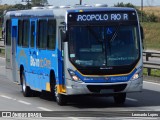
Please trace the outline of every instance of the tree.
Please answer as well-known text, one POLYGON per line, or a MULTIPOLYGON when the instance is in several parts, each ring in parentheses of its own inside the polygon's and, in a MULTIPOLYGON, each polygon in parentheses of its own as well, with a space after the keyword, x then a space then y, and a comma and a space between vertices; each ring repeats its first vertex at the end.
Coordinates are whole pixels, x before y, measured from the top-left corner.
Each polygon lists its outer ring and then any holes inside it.
POLYGON ((135 8, 136 9, 140 19, 142 14, 142 16, 143 22, 158 22, 158 17, 156 16, 152 13, 153 14, 148 14, 143 11, 142 11, 138 9, 137 8, 137 7, 130 3, 125 4, 122 2, 119 3, 119 2, 113 6, 118 7, 128 7, 135 8))
POLYGON ((119 3, 118 1, 118 3, 113 5, 116 7, 127 7, 136 8, 133 4, 129 3, 125 4, 122 2, 119 3))
POLYGON ((26 5, 21 4, 17 4, 12 7, 14 8, 20 10, 26 9, 26 5))
POLYGON ((31 0, 32 7, 33 6, 43 6, 48 4, 48 0, 31 0))
POLYGON ((149 15, 148 16, 148 21, 151 22, 158 22, 158 17, 154 15, 154 13, 153 13, 149 15))

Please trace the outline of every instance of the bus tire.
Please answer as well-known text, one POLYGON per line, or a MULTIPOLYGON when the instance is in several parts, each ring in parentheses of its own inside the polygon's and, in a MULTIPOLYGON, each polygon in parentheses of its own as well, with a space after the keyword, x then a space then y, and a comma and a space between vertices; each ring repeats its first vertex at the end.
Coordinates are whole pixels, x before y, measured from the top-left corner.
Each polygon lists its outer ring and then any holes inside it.
POLYGON ((126 93, 117 93, 119 94, 115 94, 114 97, 114 102, 117 104, 124 104, 126 99, 126 93))
POLYGON ((55 95, 56 101, 58 105, 62 106, 67 104, 67 96, 62 94, 60 94, 57 92, 57 88, 55 84, 55 95))
POLYGON ((54 100, 58 103, 56 104, 63 106, 61 105, 66 105, 67 103, 67 97, 64 95, 58 93, 57 88, 55 76, 54 72, 52 71, 50 74, 50 82, 51 96, 53 99, 54 100))
POLYGON ((25 76, 23 72, 21 76, 22 86, 22 92, 24 96, 24 97, 28 97, 32 96, 32 89, 31 91, 30 87, 27 86, 25 76))
POLYGON ((56 101, 55 94, 55 87, 56 83, 55 76, 54 72, 51 72, 50 75, 50 86, 51 96, 50 94, 51 100, 52 98, 55 102, 56 101))

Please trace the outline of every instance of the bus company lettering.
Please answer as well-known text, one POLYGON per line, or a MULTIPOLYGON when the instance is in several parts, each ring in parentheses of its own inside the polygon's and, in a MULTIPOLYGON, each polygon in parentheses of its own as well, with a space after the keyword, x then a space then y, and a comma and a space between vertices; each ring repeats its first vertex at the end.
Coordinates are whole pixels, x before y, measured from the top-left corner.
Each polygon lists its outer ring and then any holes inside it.
POLYGON ((128 18, 128 14, 82 14, 84 15, 79 15, 77 16, 77 20, 78 22, 85 21, 115 21, 126 20, 130 19, 128 18))
POLYGON ((111 77, 111 80, 124 81, 128 80, 128 77, 111 77))
POLYGON ((51 67, 51 63, 50 60, 45 59, 47 58, 41 59, 39 59, 33 58, 31 55, 30 60, 30 66, 37 67, 41 67, 41 68, 45 67, 46 68, 50 68, 51 67))
POLYGON ((30 66, 37 67, 39 67, 39 59, 36 59, 31 56, 30 57, 30 66))

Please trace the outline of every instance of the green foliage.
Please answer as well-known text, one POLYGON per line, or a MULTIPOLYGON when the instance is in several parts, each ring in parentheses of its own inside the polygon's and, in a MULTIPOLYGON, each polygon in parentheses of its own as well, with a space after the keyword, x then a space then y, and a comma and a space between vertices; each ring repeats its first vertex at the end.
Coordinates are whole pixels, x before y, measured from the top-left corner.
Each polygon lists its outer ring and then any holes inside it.
POLYGON ((160 50, 160 43, 159 45, 160 41, 159 37, 160 33, 160 23, 158 22, 142 22, 141 24, 143 28, 144 32, 144 48, 147 49, 151 49, 160 50))
POLYGON ((32 6, 43 6, 48 4, 48 0, 31 0, 32 6))
POLYGON ((12 7, 19 10, 21 10, 26 9, 26 5, 18 4, 17 4, 12 7))
MULTIPOLYGON (((160 77, 160 70, 152 69, 151 70, 151 76, 158 77, 160 77)), ((145 67, 143 70, 143 74, 146 75, 147 75, 147 69, 145 67)))
POLYGON ((116 7, 130 7, 135 8, 135 6, 130 3, 125 4, 122 2, 119 3, 118 1, 118 3, 113 5, 116 7))
POLYGON ((158 21, 158 17, 154 15, 154 13, 153 13, 149 15, 148 16, 148 21, 153 22, 157 22, 158 21))
POLYGON ((158 18, 155 14, 154 16, 154 13, 150 14, 146 14, 144 11, 140 11, 140 10, 136 8, 137 7, 130 3, 125 4, 122 2, 119 3, 119 2, 113 6, 118 7, 128 7, 135 8, 136 9, 139 16, 140 19, 141 17, 140 21, 147 22, 158 22, 158 18))

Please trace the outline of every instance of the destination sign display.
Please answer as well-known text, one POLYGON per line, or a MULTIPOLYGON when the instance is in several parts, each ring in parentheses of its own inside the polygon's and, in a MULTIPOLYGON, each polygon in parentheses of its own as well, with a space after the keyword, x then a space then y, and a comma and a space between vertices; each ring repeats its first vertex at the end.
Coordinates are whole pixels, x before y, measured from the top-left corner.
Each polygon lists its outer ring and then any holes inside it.
POLYGON ((109 13, 105 12, 101 13, 103 12, 76 12, 74 13, 69 13, 68 16, 68 22, 81 22, 79 23, 86 22, 109 22, 114 21, 112 22, 127 21, 133 21, 137 20, 136 13, 134 12, 113 12, 115 13, 107 12, 109 13))
POLYGON ((75 16, 77 17, 77 22, 84 21, 109 21, 107 20, 112 21, 116 21, 125 20, 129 20, 128 15, 129 14, 124 14, 126 13, 122 14, 87 14, 79 15, 75 16))

